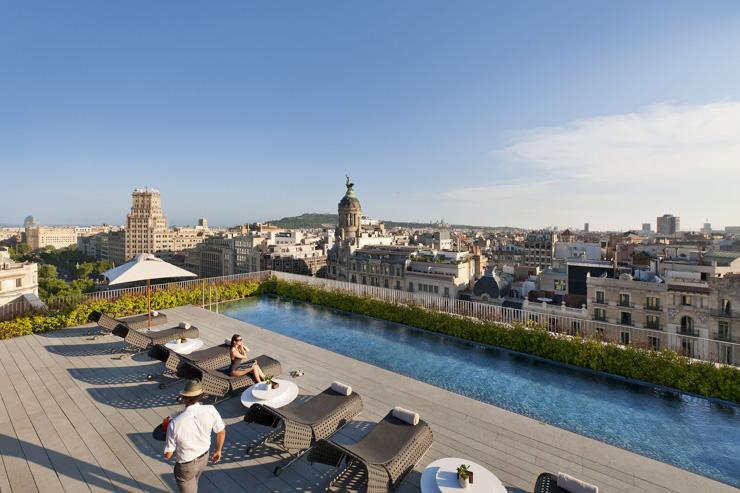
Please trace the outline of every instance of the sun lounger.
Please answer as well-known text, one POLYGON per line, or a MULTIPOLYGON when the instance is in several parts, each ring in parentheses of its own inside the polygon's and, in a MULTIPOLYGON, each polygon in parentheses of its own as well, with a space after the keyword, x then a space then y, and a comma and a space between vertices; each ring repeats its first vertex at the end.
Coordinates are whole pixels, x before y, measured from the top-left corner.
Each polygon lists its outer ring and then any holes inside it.
POLYGON ((415 466, 431 446, 433 439, 433 434, 428 424, 420 419, 416 425, 410 424, 394 416, 394 411, 391 411, 365 436, 356 443, 348 445, 339 444, 331 440, 319 440, 315 447, 308 453, 308 460, 339 467, 344 459, 345 467, 334 478, 330 486, 341 479, 348 480, 348 474, 354 476, 358 473, 367 480, 367 493, 383 493, 395 490, 406 476, 415 466))
POLYGON ((594 485, 589 484, 563 473, 553 474, 544 471, 537 479, 533 493, 598 493, 599 489, 594 485))
MULTIPOLYGON (((162 374, 175 379, 174 383, 185 378, 183 375, 189 373, 187 369, 196 364, 202 368, 211 369, 215 369, 222 368, 230 364, 230 351, 229 344, 223 344, 221 345, 194 351, 185 355, 180 354, 170 349, 163 345, 156 345, 149 350, 149 356, 164 363, 165 368, 162 374)), ((165 388, 167 384, 162 383, 159 388, 165 388)), ((154 375, 149 375, 146 379, 151 380, 154 375)))
POLYGON ((188 324, 181 324, 181 326, 157 330, 138 330, 132 329, 123 324, 120 324, 113 329, 112 334, 117 336, 123 338, 127 345, 123 353, 137 353, 151 348, 157 345, 163 345, 172 340, 179 338, 191 339, 199 337, 199 331, 197 327, 193 327, 188 324))
MULTIPOLYGON (((120 324, 125 324, 128 328, 137 330, 149 328, 149 318, 147 314, 142 314, 119 318, 115 318, 101 312, 93 311, 88 318, 90 322, 95 322, 100 330, 96 333, 92 332, 88 335, 93 335, 95 339, 112 334, 114 329, 120 324)), ((167 317, 164 313, 154 311, 151 317, 151 327, 157 326, 167 322, 167 317)))
MULTIPOLYGON (((250 374, 235 377, 230 375, 230 358, 228 363, 218 368, 214 368, 214 363, 203 364, 193 361, 182 359, 184 363, 177 371, 177 375, 181 378, 201 380, 205 395, 213 397, 218 402, 256 383, 250 374)), ((282 371, 280 362, 266 355, 260 355, 254 359, 266 375, 278 376, 282 371)))
POLYGON ((243 419, 247 422, 271 427, 275 430, 265 436, 256 444, 247 449, 247 454, 251 453, 255 448, 267 442, 277 445, 291 456, 290 462, 276 467, 273 471, 276 476, 306 453, 321 439, 329 438, 361 412, 363 407, 361 397, 352 391, 349 395, 333 390, 334 385, 321 393, 290 409, 276 409, 266 405, 252 404, 243 419))

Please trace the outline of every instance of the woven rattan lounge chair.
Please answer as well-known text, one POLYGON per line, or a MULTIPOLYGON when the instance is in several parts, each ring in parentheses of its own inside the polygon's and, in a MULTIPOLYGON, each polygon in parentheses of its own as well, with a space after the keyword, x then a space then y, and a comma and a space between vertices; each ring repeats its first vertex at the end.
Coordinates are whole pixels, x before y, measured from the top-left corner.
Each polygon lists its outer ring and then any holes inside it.
MULTIPOLYGON (((148 355, 152 358, 163 362, 165 367, 161 375, 175 379, 171 384, 181 380, 192 371, 188 371, 189 365, 197 365, 202 368, 217 369, 230 365, 230 353, 229 344, 223 344, 221 345, 194 351, 186 355, 179 354, 163 345, 156 345, 150 349, 148 355)), ((159 388, 165 388, 168 384, 162 382, 159 388)), ((154 375, 148 375, 146 379, 151 380, 154 375)))
POLYGON ((138 330, 132 329, 122 323, 112 330, 112 334, 117 336, 123 338, 127 345, 124 349, 122 357, 132 354, 147 350, 157 345, 163 345, 172 340, 178 338, 197 338, 199 335, 199 328, 190 326, 184 327, 177 327, 158 330, 138 330))
MULTIPOLYGON (((546 472, 544 472, 538 476, 535 484, 534 493, 573 493, 571 490, 558 486, 558 475, 546 472)), ((595 486, 587 483, 582 484, 587 488, 580 491, 589 491, 598 493, 599 489, 595 486)))
POLYGON ((393 416, 392 412, 387 415, 365 436, 356 443, 348 445, 339 444, 331 440, 319 440, 315 447, 308 454, 308 461, 331 465, 338 468, 344 459, 345 467, 333 477, 330 487, 341 478, 359 473, 366 478, 366 492, 371 493, 383 493, 394 491, 406 476, 415 466, 431 446, 433 439, 432 430, 426 422, 421 420, 414 426, 393 416))
MULTIPOLYGON (((180 365, 177 374, 179 378, 196 379, 202 382, 205 395, 212 397, 218 402, 256 383, 250 374, 235 377, 230 375, 230 360, 224 365, 218 368, 214 368, 215 364, 210 362, 202 365, 195 361, 183 359, 179 360, 184 364, 180 365)), ((266 375, 278 376, 282 371, 280 362, 266 355, 261 355, 254 358, 262 370, 266 375)))
MULTIPOLYGON (((94 336, 93 339, 97 339, 112 334, 114 329, 120 324, 124 324, 131 329, 140 330, 149 328, 149 318, 147 314, 143 314, 119 318, 115 318, 101 312, 93 311, 88 318, 89 321, 97 323, 99 329, 97 333, 92 331, 88 334, 94 336)), ((165 314, 161 312, 154 312, 157 314, 151 316, 151 327, 157 326, 167 322, 167 318, 165 314)))
POLYGON ((277 476, 311 449, 321 439, 329 438, 361 412, 363 407, 361 397, 354 392, 349 395, 338 393, 330 387, 321 393, 290 409, 277 409, 261 404, 253 404, 245 415, 244 420, 249 423, 254 423, 275 428, 272 432, 263 437, 258 443, 246 449, 248 455, 257 447, 268 442, 275 444, 291 456, 290 460, 285 464, 274 468, 273 473, 277 476))

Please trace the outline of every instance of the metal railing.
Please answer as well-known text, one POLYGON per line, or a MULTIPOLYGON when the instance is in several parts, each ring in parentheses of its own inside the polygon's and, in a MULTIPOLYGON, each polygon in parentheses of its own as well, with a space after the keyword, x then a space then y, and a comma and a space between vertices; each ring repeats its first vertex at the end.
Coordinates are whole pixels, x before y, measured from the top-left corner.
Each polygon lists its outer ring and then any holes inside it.
POLYGON ((0 306, 0 321, 10 320, 34 310, 34 307, 30 303, 25 300, 18 301, 14 301, 1 305, 0 306))
POLYGON ((540 312, 533 310, 510 308, 489 304, 448 298, 416 292, 408 292, 399 290, 273 271, 272 275, 282 280, 302 283, 327 290, 334 290, 357 296, 368 297, 393 304, 418 306, 430 310, 458 316, 470 317, 489 322, 498 322, 503 324, 528 323, 545 328, 550 331, 559 334, 599 339, 604 342, 621 344, 623 332, 629 332, 630 345, 646 349, 652 349, 654 341, 658 340, 661 348, 673 350, 680 354, 686 353, 681 342, 690 339, 693 343, 693 356, 706 361, 735 364, 740 360, 740 343, 727 342, 689 335, 669 333, 663 330, 656 330, 540 312), (730 350, 729 362, 727 352, 728 346, 730 350))

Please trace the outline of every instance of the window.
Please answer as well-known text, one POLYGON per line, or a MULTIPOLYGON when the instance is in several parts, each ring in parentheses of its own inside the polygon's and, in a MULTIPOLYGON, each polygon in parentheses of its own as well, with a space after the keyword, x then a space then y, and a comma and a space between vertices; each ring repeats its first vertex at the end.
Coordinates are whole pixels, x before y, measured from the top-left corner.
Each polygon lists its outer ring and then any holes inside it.
POLYGON ((384 279, 384 287, 387 288, 389 287, 389 283, 388 279, 384 279))
POLYGON ((631 295, 623 293, 619 295, 619 302, 620 306, 625 307, 630 307, 631 305, 630 300, 630 296, 631 295))
POLYGON ((450 296, 449 287, 444 287, 444 297, 445 297, 449 298, 450 296))
POLYGON ((692 304, 692 296, 688 295, 681 295, 681 305, 687 306, 691 306, 692 304))
POLYGON ((724 340, 730 340, 730 329, 728 321, 718 321, 718 328, 717 339, 724 340))
POLYGON ((435 285, 434 288, 434 293, 437 294, 439 293, 439 287, 435 285))
POLYGON ((22 278, 17 278, 16 281, 16 287, 22 287, 22 278))
POLYGON ((655 297, 647 297, 646 300, 646 308, 652 310, 658 310, 660 309, 660 305, 659 298, 655 297))
POLYGON ((660 330, 660 321, 659 317, 652 315, 648 315, 646 318, 646 328, 656 330, 660 330))
POLYGON ((682 316, 680 323, 680 329, 682 333, 687 334, 693 335, 694 329, 694 322, 692 318, 687 316, 682 316))
POLYGON ((630 341, 630 333, 626 331, 622 331, 620 334, 620 341, 622 345, 629 345, 630 341))
POLYGON ((659 338, 655 336, 648 336, 648 344, 653 350, 658 351, 660 348, 659 338))
POLYGON ((596 303, 600 304, 604 304, 605 302, 605 295, 604 291, 596 291, 596 303))
POLYGON ((627 312, 621 312, 620 319, 620 323, 624 325, 632 325, 632 320, 631 313, 627 312))
POLYGON ((414 291, 414 287, 412 282, 409 282, 409 292, 413 292, 414 291))
POLYGON ((596 308, 594 311, 594 316, 595 320, 602 321, 606 321, 606 310, 602 308, 596 308))
POLYGON ((730 315, 731 313, 731 307, 730 300, 726 299, 722 299, 721 301, 720 299, 720 314, 723 315, 730 315))

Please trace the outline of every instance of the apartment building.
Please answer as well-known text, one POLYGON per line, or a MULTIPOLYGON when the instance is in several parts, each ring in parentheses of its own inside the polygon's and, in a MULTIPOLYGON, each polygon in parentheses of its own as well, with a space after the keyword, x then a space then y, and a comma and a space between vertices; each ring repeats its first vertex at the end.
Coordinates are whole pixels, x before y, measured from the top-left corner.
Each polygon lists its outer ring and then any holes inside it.
POLYGON ((662 216, 657 218, 656 222, 657 226, 656 230, 658 235, 662 235, 669 236, 675 235, 680 229, 680 218, 669 214, 665 214, 662 216))
POLYGON ((75 227, 57 227, 47 226, 31 225, 25 228, 25 240, 32 250, 36 250, 50 246, 58 249, 72 246, 77 244, 77 231, 75 227))
POLYGON ((16 301, 28 294, 38 296, 38 268, 36 263, 19 263, 12 260, 7 247, 0 247, 0 306, 16 301))
POLYGON ((550 231, 535 231, 527 234, 523 243, 523 255, 522 257, 523 265, 531 267, 539 267, 543 268, 552 265, 555 244, 558 240, 557 234, 550 231))
MULTIPOLYGON (((623 273, 617 279, 604 276, 588 276, 587 281, 587 306, 590 319, 624 326, 625 328, 634 327, 666 332, 670 323, 667 311, 669 297, 667 285, 663 279, 649 271, 634 270, 633 274, 623 273)), ((640 344, 658 350, 665 345, 665 337, 658 332, 638 332, 634 334, 626 329, 620 335, 621 343, 626 344, 640 344), (631 341, 632 336, 640 337, 640 341, 631 341)))

